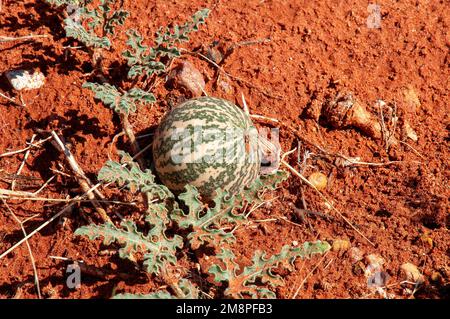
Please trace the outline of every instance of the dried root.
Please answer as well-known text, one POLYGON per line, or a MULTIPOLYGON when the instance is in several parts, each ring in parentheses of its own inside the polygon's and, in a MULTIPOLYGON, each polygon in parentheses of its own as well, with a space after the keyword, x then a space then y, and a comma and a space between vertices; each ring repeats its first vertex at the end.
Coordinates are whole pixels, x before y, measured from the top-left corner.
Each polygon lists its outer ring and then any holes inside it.
POLYGON ((338 94, 338 96, 333 100, 324 105, 321 114, 324 119, 334 128, 339 128, 354 127, 359 129, 367 135, 376 139, 382 139, 382 129, 380 124, 365 107, 358 102, 351 94, 343 95, 338 94))

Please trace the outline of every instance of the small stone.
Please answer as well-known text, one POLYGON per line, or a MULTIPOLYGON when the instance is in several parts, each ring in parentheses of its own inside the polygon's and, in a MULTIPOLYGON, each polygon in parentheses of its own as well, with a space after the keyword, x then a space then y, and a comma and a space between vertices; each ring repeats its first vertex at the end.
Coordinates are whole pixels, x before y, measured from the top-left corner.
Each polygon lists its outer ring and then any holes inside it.
POLYGON ((281 156, 281 147, 279 142, 273 143, 275 142, 269 140, 261 134, 259 140, 261 158, 260 175, 268 175, 273 174, 277 172, 280 166, 281 156))
POLYGON ((349 249, 351 247, 351 243, 347 240, 339 239, 337 239, 333 241, 332 247, 332 251, 337 252, 341 251, 345 251, 349 249))
POLYGON ((431 281, 436 282, 441 282, 443 277, 442 276, 439 272, 436 271, 432 273, 430 277, 431 281))
POLYGON ((233 94, 233 88, 227 78, 229 77, 225 77, 221 76, 217 81, 217 84, 222 90, 224 92, 227 94, 233 94))
POLYGON ((357 276, 361 275, 365 273, 365 268, 364 264, 360 261, 353 265, 352 270, 353 274, 357 275, 357 276))
POLYGON ((380 287, 378 288, 384 287, 386 286, 388 281, 389 281, 390 277, 388 273, 384 271, 374 271, 372 275, 368 277, 368 282, 367 280, 368 287, 372 287, 375 288, 380 287))
POLYGON ((423 282, 424 280, 423 276, 419 270, 416 266, 410 263, 403 263, 400 268, 403 274, 404 274, 404 278, 408 281, 410 281, 418 284, 423 282))
POLYGON ((368 265, 372 265, 375 268, 380 268, 380 270, 385 262, 384 259, 380 256, 376 254, 371 254, 366 256, 365 261, 366 261, 368 265))
POLYGON ((404 129, 407 137, 414 141, 415 142, 417 142, 418 138, 417 134, 414 130, 407 121, 406 123, 405 121, 404 125, 404 129))
POLYGON ((187 61, 184 61, 172 71, 169 77, 169 80, 174 81, 175 86, 183 88, 192 94, 193 97, 201 97, 205 89, 205 82, 202 74, 196 69, 194 65, 187 61))
POLYGON ((23 70, 15 70, 13 71, 9 71, 5 74, 12 87, 16 90, 20 91, 21 90, 27 90, 36 89, 42 87, 45 82, 45 78, 44 74, 39 71, 23 70))
POLYGON ((351 247, 349 251, 349 254, 351 258, 353 263, 356 263, 362 260, 364 255, 363 251, 356 247, 351 247))
POLYGON ((297 247, 299 243, 298 242, 298 241, 293 241, 292 244, 292 246, 296 247, 296 245, 297 247))
POLYGON ((420 240, 426 245, 430 247, 428 248, 433 248, 433 241, 431 237, 429 237, 428 233, 424 233, 420 238, 420 240))
POLYGON ((316 120, 314 121, 318 122, 321 114, 322 108, 322 102, 316 99, 314 99, 309 106, 305 111, 305 117, 311 119, 316 120))
POLYGON ((309 182, 318 190, 320 191, 324 190, 327 186, 327 178, 323 173, 319 172, 313 172, 308 178, 309 182))
POLYGON ((421 106, 421 102, 420 101, 417 93, 413 86, 409 85, 402 90, 403 95, 403 99, 409 111, 415 113, 417 109, 421 106))

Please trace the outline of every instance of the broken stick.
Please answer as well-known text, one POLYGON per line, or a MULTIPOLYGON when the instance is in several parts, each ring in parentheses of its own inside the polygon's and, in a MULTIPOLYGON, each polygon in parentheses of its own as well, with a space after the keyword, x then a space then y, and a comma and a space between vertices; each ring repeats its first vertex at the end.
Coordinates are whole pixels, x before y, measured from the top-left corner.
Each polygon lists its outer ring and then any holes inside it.
MULTIPOLYGON (((92 187, 92 183, 88 177, 85 174, 81 167, 79 166, 71 152, 61 140, 55 131, 51 131, 51 135, 56 143, 52 143, 60 152, 64 154, 66 159, 74 174, 77 181, 84 192, 87 193, 87 197, 92 201, 92 204, 103 220, 105 222, 109 222, 110 219, 105 210, 101 206, 99 202, 96 199, 94 193, 88 192, 92 187)), ((95 192, 98 196, 101 194, 98 190, 95 192)), ((104 196, 100 195, 103 200, 104 196)))

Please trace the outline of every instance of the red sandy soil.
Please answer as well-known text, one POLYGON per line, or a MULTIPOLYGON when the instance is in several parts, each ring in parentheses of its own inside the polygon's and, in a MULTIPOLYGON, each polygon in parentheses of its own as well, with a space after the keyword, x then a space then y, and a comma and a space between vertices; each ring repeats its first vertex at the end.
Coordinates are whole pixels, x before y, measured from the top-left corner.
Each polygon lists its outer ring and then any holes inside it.
MULTIPOLYGON (((381 1, 381 29, 367 28, 368 1, 234 0, 225 1, 175 0, 138 1, 124 0, 124 6, 131 14, 124 27, 118 29, 113 49, 105 55, 104 64, 110 77, 117 81, 125 76, 124 62, 120 55, 125 43, 127 28, 137 28, 150 42, 157 27, 175 22, 184 22, 198 9, 206 7, 213 10, 206 23, 184 48, 194 50, 218 40, 227 47, 246 41, 257 42, 236 47, 221 65, 226 72, 245 81, 227 79, 232 91, 225 92, 216 82, 218 69, 197 56, 185 55, 180 58, 192 62, 204 76, 208 95, 226 98, 240 104, 241 91, 245 96, 251 113, 275 118, 299 130, 304 139, 327 150, 374 163, 400 161, 389 165, 378 166, 356 165, 343 168, 323 158, 314 146, 302 143, 300 159, 307 150, 313 153, 302 172, 306 177, 318 170, 328 176, 328 187, 322 192, 375 246, 370 244, 328 207, 314 191, 293 176, 267 198, 277 198, 254 212, 253 220, 278 219, 248 225, 237 232, 238 241, 232 247, 244 264, 257 248, 276 253, 284 244, 316 240, 346 239, 365 254, 377 254, 385 260, 383 267, 389 277, 385 291, 391 298, 448 298, 449 208, 449 77, 450 19, 447 1, 381 1), (401 116, 407 107, 401 91, 409 86, 416 91, 421 104, 409 121, 419 141, 406 140, 386 150, 381 140, 374 139, 353 128, 335 129, 305 116, 307 107, 323 103, 340 92, 351 92, 377 119, 378 111, 374 103, 378 99, 397 104, 401 116), (424 275, 425 281, 418 289, 399 282, 405 279, 399 268, 406 261, 416 265, 424 275), (332 221, 313 215, 302 221, 291 206, 302 208, 302 193, 308 209, 335 216, 332 221)), ((77 43, 64 37, 61 18, 43 1, 3 1, 0 16, 0 35, 17 37, 32 34, 48 34, 48 38, 0 43, 0 73, 13 69, 38 68, 46 75, 46 84, 41 88, 20 94, 27 107, 20 107, 0 97, 0 153, 23 148, 37 129, 56 130, 65 138, 80 165, 92 179, 116 148, 129 148, 123 137, 113 145, 113 137, 121 131, 119 120, 86 89, 80 88, 91 69, 86 51, 63 48, 77 43)), ((108 298, 115 292, 149 292, 162 284, 138 272, 130 262, 121 261, 116 254, 105 254, 102 244, 73 236, 74 229, 91 221, 99 222, 99 218, 89 204, 81 204, 28 240, 35 259, 44 298, 108 298), (81 289, 71 290, 65 286, 66 262, 49 257, 60 256, 83 261, 104 271, 104 276, 84 275, 81 289), (122 278, 116 273, 127 273, 130 277, 122 278)), ((355 265, 349 251, 334 252, 297 263, 294 272, 282 274, 287 284, 276 290, 278 298, 291 298, 299 287, 297 298, 378 298, 383 296, 369 287, 363 269, 368 264, 363 260, 355 265)), ((52 176, 57 176, 40 195, 55 198, 78 195, 80 191, 74 179, 55 171, 71 174, 62 157, 48 143, 41 148, 32 151, 21 174, 37 178, 24 184, 18 183, 17 189, 34 191, 52 176)), ((25 243, 0 261, 0 297, 36 298, 32 266, 27 247, 25 243)), ((130 120, 138 135, 149 131, 169 108, 169 101, 180 92, 166 87, 161 83, 154 90, 159 101, 151 107, 144 107, 130 120)), ((63 208, 63 204, 10 200, 8 205, 22 221, 32 216, 23 226, 30 232, 63 208)), ((0 254, 24 237, 21 229, 4 205, 0 203, 0 254)), ((183 255, 180 261, 192 270, 203 290, 220 297, 220 289, 210 286, 207 278, 198 276, 195 263, 201 268, 209 264, 202 255, 192 263, 183 255)), ((0 176, 15 173, 23 159, 22 154, 0 158, 0 176)), ((280 136, 283 152, 298 146, 298 139, 282 126, 280 136)), ((2 74, 0 92, 19 99, 2 74)), ((114 206, 107 209, 110 214, 115 210, 125 214, 139 214, 137 210, 114 206)), ((300 170, 295 153, 289 157, 289 163, 300 170)), ((112 191, 104 190, 105 195, 125 200, 112 191)), ((143 138, 140 143, 147 145, 151 140, 143 138)), ((7 188, 11 185, 2 181, 0 187, 7 188)))

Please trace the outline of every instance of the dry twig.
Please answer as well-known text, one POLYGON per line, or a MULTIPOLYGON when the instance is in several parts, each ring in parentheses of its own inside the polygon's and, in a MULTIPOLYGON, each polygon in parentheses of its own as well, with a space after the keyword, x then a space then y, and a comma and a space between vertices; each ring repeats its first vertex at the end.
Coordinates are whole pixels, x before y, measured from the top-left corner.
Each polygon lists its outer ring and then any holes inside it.
MULTIPOLYGON (((35 283, 38 296, 39 299, 41 299, 41 293, 40 289, 39 278, 36 266, 34 257, 29 243, 28 240, 25 240, 28 250, 34 273, 35 283)), ((25 238, 27 238, 27 234, 23 226, 23 222, 16 216, 9 206, 6 201, 2 198, 1 200, 11 215, 20 226, 25 238)))
POLYGON ((293 299, 295 299, 306 281, 313 273, 323 261, 327 255, 328 253, 329 252, 325 253, 316 265, 308 274, 304 279, 297 289, 292 298, 293 299))
POLYGON ((31 35, 15 37, 4 36, 0 36, 0 43, 6 42, 17 41, 29 40, 41 38, 47 38, 50 36, 48 35, 35 35, 31 34, 31 35))
MULTIPOLYGON (((20 175, 23 168, 28 158, 30 153, 30 149, 28 149, 25 153, 23 160, 16 173, 17 177, 18 176, 20 175)), ((16 181, 16 179, 13 179, 12 183, 11 181, 11 190, 14 190, 16 181)), ((33 134, 32 139, 31 137, 30 144, 32 144, 33 143, 35 138, 36 138, 36 134, 33 134)))
MULTIPOLYGON (((10 253, 18 247, 24 242, 33 236, 48 225, 61 216, 66 213, 70 211, 72 208, 77 202, 78 201, 73 201, 68 205, 52 217, 26 236, 6 251, 0 255, 0 260, 10 253)), ((75 198, 80 199, 86 196, 91 193, 101 185, 102 185, 102 183, 98 183, 82 195, 75 198)))
MULTIPOLYGON (((89 189, 93 187, 93 185, 89 178, 87 177, 82 169, 78 164, 70 151, 61 140, 57 134, 53 131, 51 131, 51 135, 56 143, 55 148, 57 148, 60 152, 64 154, 68 163, 75 175, 76 179, 80 186, 82 190, 86 193, 92 204, 105 223, 111 220, 110 219, 106 212, 101 206, 96 199, 94 193, 88 193, 89 189)), ((103 199, 104 197, 98 190, 95 192, 99 197, 103 199)))
POLYGON ((375 244, 371 241, 363 234, 337 209, 334 206, 314 185, 310 183, 308 179, 307 179, 290 165, 290 164, 283 160, 282 159, 281 164, 282 164, 309 186, 313 188, 319 195, 332 209, 334 211, 353 229, 360 235, 368 242, 373 246, 375 246, 375 244))
POLYGON ((46 138, 39 141, 35 143, 28 143, 29 145, 23 149, 22 149, 1 154, 0 153, 0 158, 10 156, 24 152, 25 152, 34 147, 38 147, 47 141, 53 138, 50 136, 46 138))
POLYGON ((6 95, 0 92, 0 97, 2 97, 9 101, 10 102, 20 107, 24 107, 26 106, 17 102, 16 101, 14 98, 9 97, 6 95))

